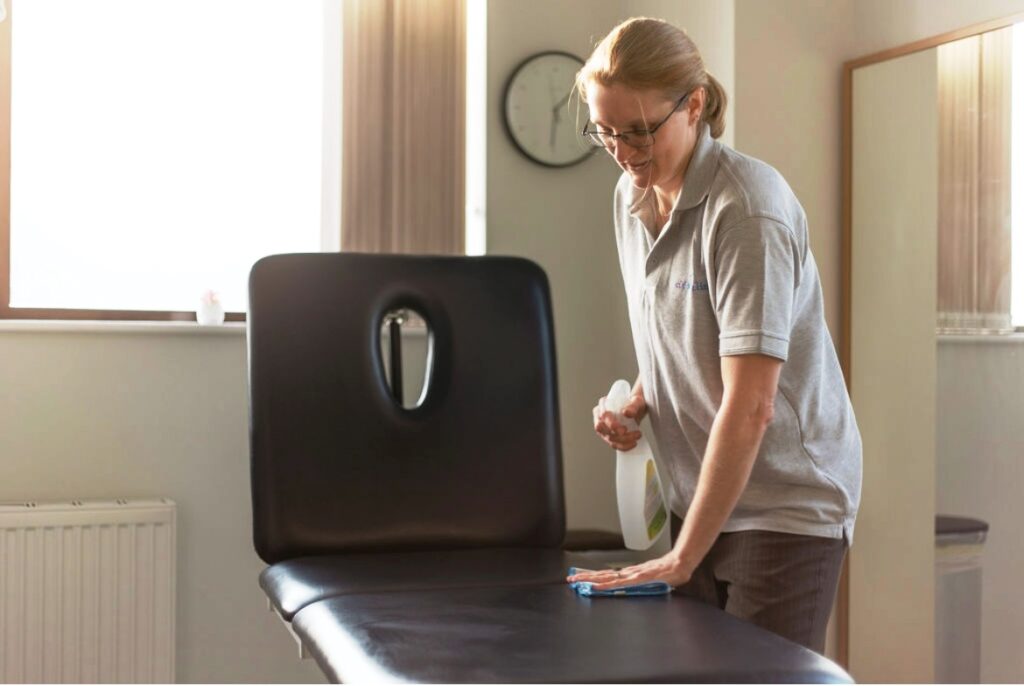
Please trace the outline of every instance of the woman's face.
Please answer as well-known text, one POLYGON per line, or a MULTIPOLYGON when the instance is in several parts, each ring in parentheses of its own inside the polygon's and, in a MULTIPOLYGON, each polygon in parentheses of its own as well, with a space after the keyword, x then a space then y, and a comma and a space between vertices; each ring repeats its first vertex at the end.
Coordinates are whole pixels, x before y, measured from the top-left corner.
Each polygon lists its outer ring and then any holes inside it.
POLYGON ((669 116, 678 101, 666 100, 663 94, 657 91, 638 91, 619 84, 608 86, 593 83, 587 88, 592 127, 617 134, 627 131, 649 130, 668 117, 654 134, 654 144, 649 147, 635 148, 616 139, 609 150, 620 167, 630 174, 634 187, 645 188, 652 185, 663 188, 672 187, 681 182, 684 166, 688 161, 696 142, 699 118, 703 107, 704 91, 700 88, 695 89, 679 109, 669 116))

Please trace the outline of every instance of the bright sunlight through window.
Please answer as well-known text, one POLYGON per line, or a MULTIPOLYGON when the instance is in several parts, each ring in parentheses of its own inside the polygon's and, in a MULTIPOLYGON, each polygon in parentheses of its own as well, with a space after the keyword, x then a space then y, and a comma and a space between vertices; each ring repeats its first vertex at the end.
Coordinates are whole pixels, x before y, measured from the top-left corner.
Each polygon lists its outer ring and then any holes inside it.
POLYGON ((1013 327, 1024 327, 1024 23, 1017 23, 1013 28, 1011 77, 1012 81, 1011 164, 1011 223, 1012 227, 1011 242, 1012 255, 1011 288, 1011 314, 1013 327))
POLYGON ((218 292, 227 311, 245 311, 248 272, 253 262, 268 253, 320 251, 324 136, 324 4, 318 1, 238 0, 27 0, 16 3, 12 44, 11 303, 13 307, 192 311, 207 288, 218 292))

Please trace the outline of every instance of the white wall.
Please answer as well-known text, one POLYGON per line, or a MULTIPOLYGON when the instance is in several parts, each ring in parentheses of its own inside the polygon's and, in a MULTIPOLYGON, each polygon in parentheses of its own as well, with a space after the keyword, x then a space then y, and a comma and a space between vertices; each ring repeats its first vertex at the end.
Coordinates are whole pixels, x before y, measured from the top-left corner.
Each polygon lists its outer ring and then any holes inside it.
POLYGON ((299 662, 291 637, 268 609, 256 579, 263 565, 253 551, 251 540, 245 340, 241 328, 214 334, 14 332, 0 322, 0 485, 0 500, 168 496, 178 503, 177 680, 184 682, 324 682, 313 661, 299 662))
POLYGON ((1020 530, 1024 515, 1024 423, 1020 422, 1024 401, 1024 338, 956 338, 939 340, 938 355, 936 508, 939 513, 974 517, 987 521, 991 526, 983 557, 981 683, 1024 682, 1024 658, 1020 637, 1024 635, 1024 603, 1021 599, 1020 572, 1024 567, 1024 545, 1020 530))
POLYGON ((987 21, 1001 18, 1024 12, 1024 0, 856 0, 853 25, 856 39, 853 45, 854 57, 858 57, 987 21))
POLYGON ((856 161, 853 173, 850 390, 863 443, 863 485, 854 545, 850 555, 849 671, 855 680, 867 682, 930 682, 934 680, 934 542, 936 357, 934 335, 936 304, 938 177, 938 74, 935 48, 860 68, 854 73, 853 156, 856 161))

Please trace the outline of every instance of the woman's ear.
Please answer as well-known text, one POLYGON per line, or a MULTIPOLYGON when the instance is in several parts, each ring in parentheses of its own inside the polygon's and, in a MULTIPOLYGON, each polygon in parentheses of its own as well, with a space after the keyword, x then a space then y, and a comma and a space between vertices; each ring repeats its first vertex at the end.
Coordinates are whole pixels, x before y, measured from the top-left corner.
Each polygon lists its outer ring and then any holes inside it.
POLYGON ((707 94, 707 88, 703 85, 694 90, 687 102, 687 114, 690 125, 695 126, 699 122, 706 104, 707 94))

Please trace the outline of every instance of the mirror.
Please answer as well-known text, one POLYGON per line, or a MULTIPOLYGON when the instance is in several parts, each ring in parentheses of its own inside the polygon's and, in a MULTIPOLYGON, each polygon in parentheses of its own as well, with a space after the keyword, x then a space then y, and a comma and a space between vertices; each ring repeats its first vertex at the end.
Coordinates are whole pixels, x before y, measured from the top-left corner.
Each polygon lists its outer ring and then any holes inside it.
POLYGON ((844 150, 845 154, 843 363, 864 445, 864 480, 856 543, 851 550, 848 587, 850 667, 860 680, 972 681, 1022 681, 1017 637, 1024 628, 1024 603, 1018 602, 1018 571, 1024 561, 1024 539, 1016 531, 1023 518, 1024 458, 1024 261, 1024 25, 1005 20, 850 62, 845 71, 844 150), (937 514, 976 518, 990 525, 974 577, 946 575, 946 554, 936 533, 937 514), (874 656, 871 662, 857 663, 859 654, 874 656))

